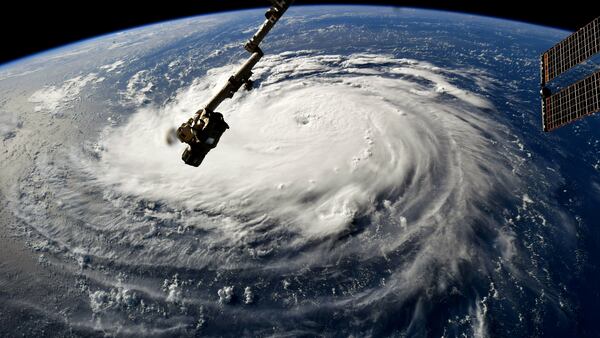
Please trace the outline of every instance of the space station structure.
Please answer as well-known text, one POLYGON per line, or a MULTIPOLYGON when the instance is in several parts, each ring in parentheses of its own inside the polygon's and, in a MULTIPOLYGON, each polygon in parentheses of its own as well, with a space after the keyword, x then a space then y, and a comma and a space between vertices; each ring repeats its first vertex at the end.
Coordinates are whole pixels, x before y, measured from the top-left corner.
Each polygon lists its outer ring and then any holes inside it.
POLYGON ((597 69, 582 79, 553 91, 550 86, 563 76, 582 64, 587 63, 600 52, 600 16, 592 21, 552 47, 541 55, 540 66, 541 86, 542 125, 545 132, 551 131, 576 120, 600 111, 600 69, 597 69))
POLYGON ((259 45, 292 3, 294 0, 270 0, 272 5, 265 14, 266 19, 249 41, 243 46, 251 55, 229 79, 219 92, 215 94, 205 106, 199 110, 187 121, 182 124, 176 131, 176 138, 187 146, 182 155, 182 159, 186 164, 197 167, 201 164, 208 152, 216 147, 222 135, 230 127, 225 121, 222 114, 215 111, 225 99, 230 98, 243 86, 246 90, 250 90, 254 84, 251 78, 253 68, 264 55, 259 45))

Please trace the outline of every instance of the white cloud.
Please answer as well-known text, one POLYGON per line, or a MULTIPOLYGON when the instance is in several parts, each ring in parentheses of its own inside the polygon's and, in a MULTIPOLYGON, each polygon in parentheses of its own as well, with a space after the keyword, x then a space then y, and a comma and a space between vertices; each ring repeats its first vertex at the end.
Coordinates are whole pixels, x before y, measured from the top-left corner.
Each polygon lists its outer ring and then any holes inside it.
MULTIPOLYGON (((241 92, 220 107, 231 127, 225 134, 218 148, 209 154, 199 169, 187 167, 179 160, 181 147, 169 147, 164 143, 165 132, 188 118, 211 97, 234 71, 234 66, 215 69, 180 94, 172 104, 160 109, 141 109, 127 124, 108 133, 102 144, 102 163, 91 166, 100 180, 128 193, 226 214, 248 217, 265 214, 309 237, 320 237, 347 231, 356 217, 372 213, 379 195, 404 183, 410 200, 395 201, 398 214, 405 217, 402 224, 425 224, 450 203, 458 206, 446 217, 448 222, 455 222, 473 211, 468 208, 469 200, 483 195, 490 189, 489 176, 481 167, 496 167, 497 152, 490 150, 489 136, 480 134, 482 129, 494 136, 495 125, 479 112, 479 108, 492 106, 486 99, 458 88, 446 79, 444 71, 424 62, 394 58, 386 55, 357 54, 349 56, 333 55, 314 55, 310 50, 265 57, 254 72, 261 86, 250 92, 241 92), (428 207, 410 219, 410 209, 428 207), (368 72, 356 72, 357 66, 368 66, 368 72), (453 95, 456 100, 444 100, 440 95, 453 95)), ((148 86, 144 73, 137 73, 130 82, 148 86)), ((244 225, 232 222, 230 232, 242 234, 244 225)), ((498 177, 503 176, 502 165, 498 165, 498 177)), ((510 184, 511 179, 507 179, 499 185, 510 184)))
POLYGON ((104 70, 109 73, 117 69, 122 67, 125 63, 123 60, 118 60, 114 62, 115 63, 105 65, 100 67, 100 69, 104 70))
POLYGON ((152 92, 154 86, 152 77, 150 76, 148 71, 142 70, 133 75, 128 81, 126 89, 123 93, 123 98, 126 103, 131 103, 137 106, 142 105, 148 101, 148 94, 152 92))
POLYGON ((5 111, 0 111, 0 139, 4 139, 13 137, 18 129, 21 127, 22 123, 17 117, 16 115, 5 111))
POLYGON ((34 110, 40 112, 46 112, 54 114, 61 114, 63 109, 71 107, 73 102, 78 99, 83 88, 89 83, 94 82, 98 82, 97 74, 91 73, 84 76, 82 75, 66 80, 62 85, 58 86, 53 85, 45 87, 33 93, 29 98, 29 102, 35 103, 34 110))

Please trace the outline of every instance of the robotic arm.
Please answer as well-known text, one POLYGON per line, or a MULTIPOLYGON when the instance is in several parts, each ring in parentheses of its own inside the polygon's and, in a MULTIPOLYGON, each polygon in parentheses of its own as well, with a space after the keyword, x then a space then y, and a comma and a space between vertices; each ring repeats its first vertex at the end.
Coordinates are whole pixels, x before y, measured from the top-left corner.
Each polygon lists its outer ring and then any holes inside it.
POLYGON ((197 111, 194 116, 180 126, 176 132, 177 139, 189 145, 181 156, 186 164, 197 167, 201 164, 207 153, 217 145, 221 136, 229 126, 223 119, 223 115, 214 111, 226 98, 232 98, 243 84, 248 91, 252 88, 252 69, 264 55, 259 45, 294 0, 270 0, 272 7, 265 13, 266 19, 255 34, 244 46, 251 55, 235 74, 231 76, 219 92, 207 103, 205 107, 197 111))

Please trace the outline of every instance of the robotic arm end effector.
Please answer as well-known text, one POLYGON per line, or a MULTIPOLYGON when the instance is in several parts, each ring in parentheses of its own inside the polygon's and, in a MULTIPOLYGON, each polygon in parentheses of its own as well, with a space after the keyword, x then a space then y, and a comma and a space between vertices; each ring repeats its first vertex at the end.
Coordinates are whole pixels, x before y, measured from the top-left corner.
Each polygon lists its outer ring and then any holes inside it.
POLYGON ((243 86, 247 90, 252 90, 253 82, 250 78, 252 74, 252 70, 264 54, 259 45, 264 38, 293 2, 293 0, 270 0, 272 7, 265 13, 266 19, 251 39, 243 46, 251 55, 236 73, 231 76, 223 88, 200 110, 191 118, 176 130, 172 129, 167 136, 167 144, 174 144, 176 139, 188 145, 182 156, 183 161, 189 165, 197 167, 201 164, 204 158, 210 150, 216 147, 222 135, 229 127, 220 113, 214 111, 223 100, 230 98, 243 86))
POLYGON ((177 137, 182 143, 186 143, 188 146, 182 154, 182 158, 185 163, 192 166, 197 167, 201 164, 204 158, 210 150, 216 147, 221 137, 225 130, 229 129, 229 125, 224 121, 223 115, 217 112, 210 112, 203 110, 202 112, 181 125, 176 132, 177 137))

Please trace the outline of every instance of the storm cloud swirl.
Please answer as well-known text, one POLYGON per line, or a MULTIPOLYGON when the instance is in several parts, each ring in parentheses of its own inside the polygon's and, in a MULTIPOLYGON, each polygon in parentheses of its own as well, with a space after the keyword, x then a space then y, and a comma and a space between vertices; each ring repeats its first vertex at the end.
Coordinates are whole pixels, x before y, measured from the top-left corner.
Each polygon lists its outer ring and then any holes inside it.
MULTIPOLYGON (((449 322, 448 327, 466 325, 474 335, 485 333, 485 299, 498 288, 488 279, 495 269, 512 269, 511 260, 516 254, 512 232, 503 226, 502 201, 522 183, 512 174, 511 149, 498 151, 506 130, 495 120, 493 106, 486 98, 455 86, 453 79, 459 78, 484 87, 486 75, 473 70, 440 69, 428 63, 384 55, 317 55, 309 50, 264 57, 255 71, 256 89, 238 94, 219 108, 231 127, 199 169, 185 166, 179 158, 183 145, 170 146, 165 143, 165 132, 190 117, 226 80, 236 67, 229 66, 212 70, 163 106, 142 108, 123 123, 107 126, 95 144, 73 145, 68 161, 41 167, 55 198, 65 216, 65 222, 39 222, 39 214, 29 218, 37 230, 52 239, 51 245, 73 256, 73 270, 85 276, 96 327, 113 332, 168 332, 182 324, 210 328, 251 325, 274 335, 273 323, 298 333, 311 333, 321 321, 346 321, 349 332, 366 324, 375 332, 393 319, 409 333, 423 332, 428 318, 444 307, 465 321, 449 322), (125 312, 138 319, 132 323, 117 314, 125 312)), ((25 182, 23 199, 34 193, 25 182)), ((23 214, 38 212, 25 208, 23 214)))

